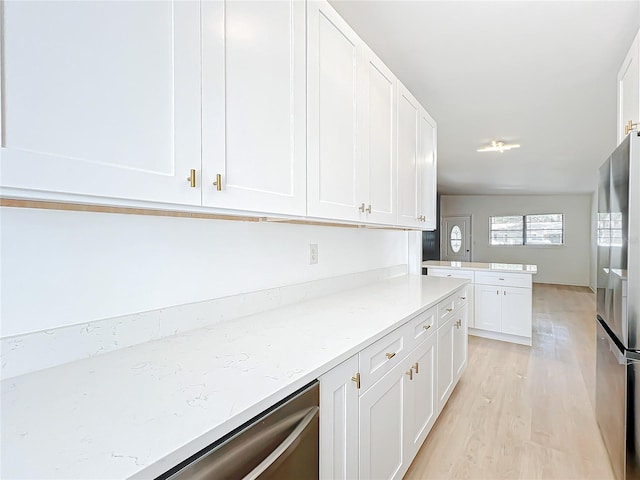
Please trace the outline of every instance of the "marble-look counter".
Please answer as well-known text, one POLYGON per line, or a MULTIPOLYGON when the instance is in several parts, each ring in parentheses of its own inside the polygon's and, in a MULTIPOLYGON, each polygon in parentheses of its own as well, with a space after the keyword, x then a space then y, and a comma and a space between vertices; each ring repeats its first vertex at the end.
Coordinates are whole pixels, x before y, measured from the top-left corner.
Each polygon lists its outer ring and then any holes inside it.
POLYGON ((414 316, 430 307, 467 282, 461 279, 406 275, 336 294, 212 325, 97 356, 11 378, 2 382, 2 444, 0 477, 5 478, 63 478, 67 479, 120 478, 152 478, 164 472, 321 375, 414 316))
POLYGON ((537 265, 518 264, 498 263, 467 262, 441 261, 429 260, 422 263, 422 268, 453 268, 463 270, 472 270, 476 271, 480 270, 504 272, 522 273, 537 274, 537 265))

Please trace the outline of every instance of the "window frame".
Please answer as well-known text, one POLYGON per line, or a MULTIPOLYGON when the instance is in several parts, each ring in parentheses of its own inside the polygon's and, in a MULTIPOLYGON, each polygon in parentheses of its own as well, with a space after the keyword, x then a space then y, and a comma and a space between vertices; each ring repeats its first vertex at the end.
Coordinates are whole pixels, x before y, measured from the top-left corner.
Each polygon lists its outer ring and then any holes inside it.
POLYGON ((518 247, 541 248, 553 248, 564 247, 566 244, 565 217, 565 213, 528 213, 526 214, 513 214, 489 215, 488 220, 488 239, 489 247, 518 247), (527 217, 534 216, 537 215, 560 215, 561 217, 562 229, 561 227, 562 235, 562 242, 558 244, 543 244, 527 243, 527 217), (498 218, 501 217, 522 217, 522 243, 514 244, 492 244, 492 218, 498 218))

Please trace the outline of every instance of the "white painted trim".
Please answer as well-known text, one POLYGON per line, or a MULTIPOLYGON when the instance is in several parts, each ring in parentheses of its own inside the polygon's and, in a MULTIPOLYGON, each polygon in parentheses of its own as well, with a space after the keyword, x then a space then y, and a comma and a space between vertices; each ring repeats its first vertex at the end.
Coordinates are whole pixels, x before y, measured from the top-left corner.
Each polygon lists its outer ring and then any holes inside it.
POLYGON ((469 335, 496 340, 519 344, 529 346, 532 344, 532 339, 529 337, 525 337, 497 332, 473 328, 469 328, 468 331, 469 335))

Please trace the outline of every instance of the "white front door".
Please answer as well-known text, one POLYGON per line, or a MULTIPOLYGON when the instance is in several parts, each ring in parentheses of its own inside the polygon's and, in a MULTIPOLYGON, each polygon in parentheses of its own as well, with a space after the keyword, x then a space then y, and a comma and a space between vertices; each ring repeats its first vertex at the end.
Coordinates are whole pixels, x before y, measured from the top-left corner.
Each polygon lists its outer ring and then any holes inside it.
POLYGON ((467 216, 465 217, 446 217, 442 219, 442 234, 441 232, 442 243, 441 254, 442 260, 449 261, 462 261, 467 262, 471 261, 471 247, 470 234, 471 218, 467 216))

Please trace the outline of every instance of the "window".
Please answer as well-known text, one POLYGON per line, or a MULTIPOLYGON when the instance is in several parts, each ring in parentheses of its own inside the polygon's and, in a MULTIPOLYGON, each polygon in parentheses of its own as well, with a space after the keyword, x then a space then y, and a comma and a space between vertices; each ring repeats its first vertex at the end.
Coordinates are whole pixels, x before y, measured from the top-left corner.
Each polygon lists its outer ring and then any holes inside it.
POLYGON ((458 225, 454 225, 450 233, 450 240, 451 248, 454 253, 458 253, 460 251, 462 243, 462 234, 461 230, 458 225))
POLYGON ((542 215, 525 215, 526 222, 525 241, 525 245, 563 245, 564 241, 563 236, 563 214, 544 214, 542 215))
POLYGON ((501 216, 497 217, 490 217, 490 245, 523 245, 523 216, 501 216))
POLYGON ((536 246, 545 245, 564 245, 564 214, 532 214, 530 215, 506 216, 498 216, 490 217, 490 245, 532 245, 536 246))
POLYGON ((602 246, 622 246, 622 213, 617 213, 598 213, 597 234, 597 245, 602 246))

